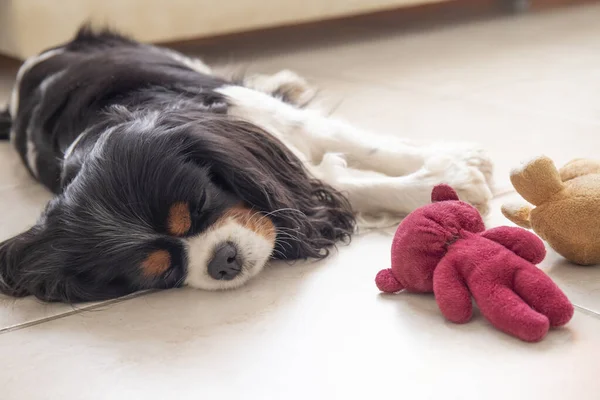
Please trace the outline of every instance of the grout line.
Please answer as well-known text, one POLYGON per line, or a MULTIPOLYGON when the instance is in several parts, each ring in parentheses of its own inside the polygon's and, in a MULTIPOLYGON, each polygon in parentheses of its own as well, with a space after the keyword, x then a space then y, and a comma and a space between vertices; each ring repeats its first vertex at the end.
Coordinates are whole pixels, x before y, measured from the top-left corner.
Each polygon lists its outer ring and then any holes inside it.
MULTIPOLYGON (((508 197, 514 194, 519 194, 514 190, 506 190, 506 191, 495 193, 494 194, 492 200, 502 199, 506 197, 508 197)), ((525 204, 525 200, 520 197, 519 197, 521 201, 525 204)))
MULTIPOLYGON (((90 311, 98 309, 104 306, 108 306, 121 303, 126 301, 132 299, 156 292, 156 290, 148 290, 130 294, 116 299, 94 304, 64 313, 51 316, 28 322, 5 327, 0 329, 0 335, 28 328, 34 326, 75 315, 80 314, 85 311, 90 311)), ((600 312, 581 306, 573 304, 574 308, 578 311, 590 317, 600 319, 600 312)))
POLYGON ((16 331, 47 322, 64 318, 87 311, 98 309, 104 306, 108 306, 116 304, 154 292, 154 290, 137 292, 115 299, 93 304, 62 313, 27 322, 0 328, 0 335, 10 332, 16 331))
POLYGON ((516 193, 516 192, 513 187, 509 187, 508 185, 498 188, 494 188, 498 190, 493 191, 493 199, 497 199, 511 194, 516 193))
POLYGON ((600 319, 600 313, 585 307, 574 304, 574 308, 579 311, 591 317, 600 319))

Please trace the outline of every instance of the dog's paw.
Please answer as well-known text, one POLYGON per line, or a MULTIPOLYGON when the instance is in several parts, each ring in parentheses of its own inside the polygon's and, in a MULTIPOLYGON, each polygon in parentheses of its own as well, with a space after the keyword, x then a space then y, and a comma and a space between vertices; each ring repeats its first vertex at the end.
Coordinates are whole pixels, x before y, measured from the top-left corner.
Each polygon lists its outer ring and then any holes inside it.
POLYGON ((493 164, 491 160, 484 150, 469 143, 438 143, 428 147, 426 162, 434 166, 439 163, 439 169, 443 169, 446 164, 462 164, 466 166, 475 168, 482 173, 487 184, 491 190, 493 183, 493 164))
POLYGON ((271 95, 281 99, 285 102, 298 106, 304 106, 310 102, 316 96, 317 92, 305 79, 294 72, 289 70, 283 70, 271 75, 267 75, 259 74, 246 77, 244 81, 245 86, 271 95))
POLYGON ((303 106, 309 103, 316 95, 317 91, 305 79, 294 72, 289 70, 283 70, 271 76, 271 78, 275 87, 274 94, 280 96, 283 101, 299 106, 303 106))
POLYGON ((484 150, 477 148, 472 147, 469 149, 465 149, 464 158, 463 158, 468 165, 476 168, 483 174, 485 181, 490 189, 491 191, 493 188, 493 174, 494 170, 492 161, 484 150))
POLYGON ((346 175, 347 163, 346 159, 341 154, 335 153, 326 153, 317 168, 319 172, 320 177, 330 183, 335 183, 342 177, 346 175))
POLYGON ((489 203, 493 196, 491 187, 493 167, 491 161, 483 151, 469 146, 461 146, 451 145, 445 148, 439 148, 428 157, 424 166, 428 180, 433 184, 446 183, 452 186, 457 192, 461 200, 469 203, 478 209, 483 216, 489 212, 489 203))

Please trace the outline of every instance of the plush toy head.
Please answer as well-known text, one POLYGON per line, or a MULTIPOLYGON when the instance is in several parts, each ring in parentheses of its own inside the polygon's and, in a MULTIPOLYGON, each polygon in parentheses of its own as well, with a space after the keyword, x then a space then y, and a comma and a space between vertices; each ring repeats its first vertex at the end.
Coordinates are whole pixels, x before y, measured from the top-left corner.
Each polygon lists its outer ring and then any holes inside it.
POLYGON ((511 180, 517 192, 536 208, 525 205, 504 205, 501 210, 506 217, 521 227, 532 229, 560 254, 569 260, 582 265, 600 264, 600 163, 594 161, 581 159, 571 161, 559 171, 548 157, 540 157, 525 164, 522 168, 514 170, 511 175, 511 180))
POLYGON ((485 228, 482 218, 477 210, 467 203, 460 201, 457 194, 449 185, 438 185, 433 189, 431 198, 432 204, 416 209, 404 219, 396 232, 392 246, 391 264, 392 268, 381 271, 377 277, 376 282, 381 291, 392 293, 404 289, 411 292, 433 292, 433 274, 436 267, 447 251, 447 244, 455 240, 461 230, 473 232, 482 232, 485 228))
POLYGON ((573 306, 562 292, 535 264, 541 262, 545 255, 544 245, 538 237, 521 228, 501 227, 485 230, 482 219, 475 208, 459 200, 457 195, 449 186, 439 185, 432 192, 432 203, 416 210, 405 218, 398 228, 392 246, 392 267, 379 272, 376 278, 376 284, 383 292, 394 292, 404 289, 408 291, 425 293, 433 292, 439 307, 445 317, 454 323, 465 323, 471 319, 473 296, 482 313, 495 327, 526 341, 538 341, 544 337, 550 326, 560 326, 568 322, 573 314, 573 306))

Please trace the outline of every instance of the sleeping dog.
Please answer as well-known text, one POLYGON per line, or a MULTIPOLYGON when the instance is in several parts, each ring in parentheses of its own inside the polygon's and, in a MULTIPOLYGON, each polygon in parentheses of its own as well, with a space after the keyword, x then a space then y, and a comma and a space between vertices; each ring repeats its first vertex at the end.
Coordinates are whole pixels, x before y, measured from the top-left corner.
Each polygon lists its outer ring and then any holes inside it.
POLYGON ((427 203, 433 186, 442 182, 451 184, 463 199, 485 212, 490 198, 491 161, 478 148, 461 145, 418 146, 398 138, 373 135, 305 106, 315 93, 303 78, 289 71, 231 79, 213 72, 206 64, 169 49, 139 43, 114 33, 82 28, 73 40, 28 59, 19 70, 7 110, 1 114, 0 137, 11 141, 32 176, 56 194, 32 228, 0 244, 0 292, 15 296, 33 295, 45 301, 76 302, 108 299, 145 289, 178 287, 184 285, 210 290, 236 288, 257 274, 270 259, 290 260, 326 257, 337 241, 347 241, 358 227, 393 223, 417 207, 427 203))

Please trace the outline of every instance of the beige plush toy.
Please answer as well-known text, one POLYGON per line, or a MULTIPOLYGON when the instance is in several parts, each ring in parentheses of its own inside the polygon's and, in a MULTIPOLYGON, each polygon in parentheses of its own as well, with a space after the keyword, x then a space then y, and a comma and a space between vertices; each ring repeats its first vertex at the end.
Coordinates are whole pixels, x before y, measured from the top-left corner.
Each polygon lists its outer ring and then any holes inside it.
POLYGON ((568 163, 559 171, 548 157, 541 157, 529 162, 511 173, 511 181, 517 192, 527 201, 535 206, 535 209, 528 205, 504 205, 501 210, 505 216, 519 226, 531 229, 543 239, 556 251, 568 260, 581 265, 600 264, 600 162, 578 158, 568 163))

